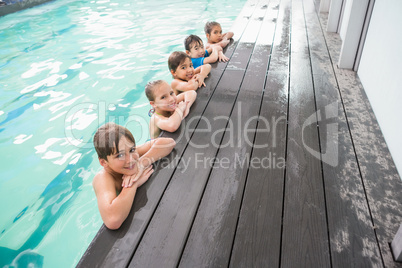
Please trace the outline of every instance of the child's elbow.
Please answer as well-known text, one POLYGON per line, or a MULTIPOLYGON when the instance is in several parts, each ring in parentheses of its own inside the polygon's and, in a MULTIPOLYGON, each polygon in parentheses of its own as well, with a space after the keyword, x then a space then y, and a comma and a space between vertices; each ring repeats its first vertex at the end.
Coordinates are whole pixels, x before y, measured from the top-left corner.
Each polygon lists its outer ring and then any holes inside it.
POLYGON ((155 143, 156 146, 162 148, 169 148, 171 150, 176 146, 176 142, 173 138, 161 137, 159 139, 158 137, 155 143))
POLYGON ((170 151, 174 150, 173 149, 176 145, 176 141, 174 139, 170 138, 167 139, 169 139, 168 144, 167 142, 170 151))
POLYGON ((186 92, 186 98, 187 96, 189 100, 195 100, 197 96, 197 92, 193 90, 191 91, 186 92))
POLYGON ((123 222, 123 220, 116 218, 112 218, 114 219, 109 219, 105 221, 104 222, 105 225, 108 229, 112 230, 116 230, 120 228, 123 222))
POLYGON ((180 125, 175 126, 177 125, 173 125, 171 126, 167 126, 165 130, 165 131, 173 133, 174 132, 178 129, 180 125))

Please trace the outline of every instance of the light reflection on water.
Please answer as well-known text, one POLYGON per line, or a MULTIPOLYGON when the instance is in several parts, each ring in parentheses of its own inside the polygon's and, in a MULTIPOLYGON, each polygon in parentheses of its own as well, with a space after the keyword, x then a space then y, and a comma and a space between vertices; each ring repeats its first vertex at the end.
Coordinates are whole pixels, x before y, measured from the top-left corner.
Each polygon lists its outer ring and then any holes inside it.
POLYGON ((91 184, 93 176, 100 168, 92 144, 92 137, 98 126, 109 120, 126 125, 131 115, 137 116, 138 122, 129 122, 138 143, 144 142, 148 137, 148 115, 149 106, 143 90, 146 83, 155 79, 171 80, 167 65, 167 59, 170 53, 176 50, 183 50, 183 40, 189 34, 197 34, 205 40, 203 26, 207 20, 219 20, 224 30, 228 30, 246 0, 202 1, 187 2, 183 1, 90 1, 69 0, 52 2, 0 18, 0 135, 2 158, 0 178, 0 201, 2 205, 0 221, 0 266, 28 263, 46 267, 71 267, 75 265, 102 224, 91 184))

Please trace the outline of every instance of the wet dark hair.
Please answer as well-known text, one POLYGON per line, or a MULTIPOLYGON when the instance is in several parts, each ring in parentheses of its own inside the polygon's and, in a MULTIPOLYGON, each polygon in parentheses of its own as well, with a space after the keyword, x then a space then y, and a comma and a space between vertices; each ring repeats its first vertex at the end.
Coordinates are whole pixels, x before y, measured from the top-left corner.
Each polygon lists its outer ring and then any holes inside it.
POLYGON ((189 35, 186 39, 185 37, 184 43, 185 49, 188 51, 190 51, 191 47, 189 46, 193 44, 203 45, 203 41, 202 40, 199 36, 195 35, 189 35))
POLYGON ((204 29, 205 34, 211 34, 212 28, 215 26, 222 26, 217 22, 213 21, 209 21, 205 24, 204 29))
POLYGON ((179 65, 187 58, 189 58, 191 61, 191 57, 184 52, 180 51, 174 51, 169 57, 168 62, 169 70, 173 70, 175 72, 179 65))
POLYGON ((165 82, 164 80, 156 80, 148 83, 147 84, 145 87, 145 93, 149 101, 153 101, 155 100, 154 91, 156 87, 165 82))
POLYGON ((103 159, 107 160, 107 156, 117 153, 119 150, 118 146, 120 139, 124 136, 131 142, 135 144, 135 140, 131 132, 126 128, 112 122, 110 122, 98 128, 94 136, 93 143, 99 159, 103 159))

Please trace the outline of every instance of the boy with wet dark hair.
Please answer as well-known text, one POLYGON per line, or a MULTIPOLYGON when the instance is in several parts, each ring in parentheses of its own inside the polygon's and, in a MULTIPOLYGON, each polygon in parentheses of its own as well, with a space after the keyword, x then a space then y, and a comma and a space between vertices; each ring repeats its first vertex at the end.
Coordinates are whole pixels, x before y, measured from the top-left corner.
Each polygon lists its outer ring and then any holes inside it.
POLYGON ((131 209, 133 203, 137 188, 146 182, 153 172, 152 163, 162 158, 170 153, 176 144, 174 140, 170 138, 160 138, 149 141, 142 145, 136 146, 134 137, 128 129, 114 123, 107 123, 99 128, 94 136, 94 146, 103 169, 95 175, 92 183, 97 199, 98 207, 103 221, 107 228, 112 229, 118 229, 127 217, 131 209))

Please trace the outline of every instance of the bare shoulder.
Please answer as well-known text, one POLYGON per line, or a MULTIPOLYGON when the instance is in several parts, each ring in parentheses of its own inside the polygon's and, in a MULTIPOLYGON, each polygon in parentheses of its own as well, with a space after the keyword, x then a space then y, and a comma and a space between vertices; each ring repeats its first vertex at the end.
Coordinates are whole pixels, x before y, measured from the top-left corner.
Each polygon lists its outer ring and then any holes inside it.
POLYGON ((174 90, 176 86, 177 87, 179 85, 180 81, 181 80, 175 79, 173 79, 171 83, 172 90, 173 88, 174 90))
POLYGON ((180 94, 181 92, 186 91, 186 87, 188 84, 188 82, 187 81, 183 81, 178 79, 174 79, 171 84, 171 86, 176 95, 180 94))
POLYGON ((108 191, 116 191, 115 182, 112 176, 103 169, 97 173, 94 177, 92 183, 96 196, 97 194, 98 196, 99 192, 108 191))

